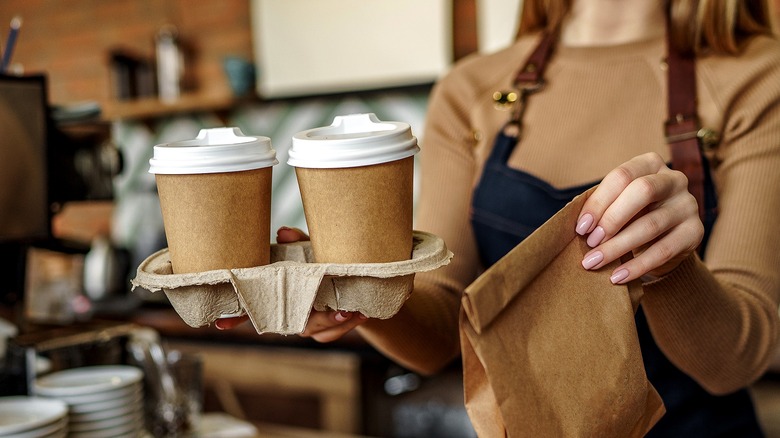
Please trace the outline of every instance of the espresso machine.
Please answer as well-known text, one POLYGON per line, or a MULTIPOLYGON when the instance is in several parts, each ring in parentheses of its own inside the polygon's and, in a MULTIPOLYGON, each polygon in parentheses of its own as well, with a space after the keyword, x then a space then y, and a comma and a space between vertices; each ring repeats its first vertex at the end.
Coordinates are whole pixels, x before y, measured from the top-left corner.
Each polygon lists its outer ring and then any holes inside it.
POLYGON ((67 254, 86 254, 90 248, 83 243, 54 238, 52 231, 52 219, 70 201, 113 200, 113 177, 121 171, 122 157, 112 139, 110 123, 99 119, 99 107, 89 103, 69 106, 51 106, 47 100, 47 77, 43 75, 14 76, 0 74, 0 123, 4 135, 0 137, 0 188, 0 217, 0 304, 10 306, 18 305, 24 299, 28 252, 29 248, 42 248, 67 254))
MULTIPOLYGON (((121 155, 112 140, 110 123, 99 120, 99 109, 89 105, 76 108, 52 107, 47 100, 47 75, 0 76, 0 160, 0 318, 18 327, 11 339, 4 339, 6 348, 0 364, 0 387, 5 395, 22 393, 35 362, 31 358, 45 352, 55 363, 67 357, 92 358, 113 362, 121 359, 114 357, 101 358, 88 350, 98 344, 105 354, 123 350, 115 345, 125 333, 114 324, 88 321, 76 314, 62 320, 50 321, 31 321, 25 313, 25 300, 40 303, 46 296, 70 288, 76 298, 82 291, 82 285, 51 282, 48 289, 31 290, 32 254, 51 254, 47 266, 49 272, 56 272, 64 278, 80 279, 84 266, 74 262, 83 259, 92 249, 90 244, 55 237, 52 231, 53 218, 71 201, 113 200, 112 179, 122 168, 121 155), (73 260, 72 265, 50 261, 73 260), (41 296, 27 296, 34 292, 41 296)), ((51 309, 50 315, 64 316, 58 309, 51 309)))

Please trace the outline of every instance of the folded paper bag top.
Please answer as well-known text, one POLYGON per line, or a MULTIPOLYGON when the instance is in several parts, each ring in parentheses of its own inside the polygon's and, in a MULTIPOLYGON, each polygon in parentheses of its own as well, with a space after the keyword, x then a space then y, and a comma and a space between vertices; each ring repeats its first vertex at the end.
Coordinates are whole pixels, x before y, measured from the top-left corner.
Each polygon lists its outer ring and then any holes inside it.
POLYGON ((659 395, 647 380, 634 321, 634 313, 642 292, 638 282, 620 286, 611 284, 609 275, 619 262, 614 262, 596 271, 585 271, 580 263, 589 248, 583 238, 575 233, 576 219, 591 190, 576 198, 485 272, 467 288, 463 298, 460 324, 464 371, 464 386, 467 409, 479 436, 497 436, 642 437, 666 412, 659 395))

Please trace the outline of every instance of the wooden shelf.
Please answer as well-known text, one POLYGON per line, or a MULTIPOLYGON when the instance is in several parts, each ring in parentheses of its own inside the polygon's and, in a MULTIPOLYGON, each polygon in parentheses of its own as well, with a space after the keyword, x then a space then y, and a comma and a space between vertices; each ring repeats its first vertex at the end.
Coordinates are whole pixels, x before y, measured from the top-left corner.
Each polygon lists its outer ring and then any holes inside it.
POLYGON ((101 119, 109 121, 139 119, 148 119, 175 114, 208 111, 222 111, 232 108, 236 103, 245 100, 236 98, 228 94, 184 94, 179 99, 170 102, 162 101, 156 98, 145 98, 129 101, 115 101, 106 103, 102 108, 101 119))
POLYGON ((361 361, 357 354, 345 351, 278 348, 269 349, 249 346, 222 345, 166 339, 166 347, 198 356, 202 359, 205 393, 215 394, 220 410, 238 418, 255 423, 299 419, 304 422, 288 425, 298 427, 309 427, 341 435, 351 435, 359 432, 362 426, 361 361), (283 395, 301 401, 294 411, 279 405, 273 406, 273 396, 283 395), (305 403, 307 399, 315 400, 313 409, 305 403), (305 424, 312 419, 316 419, 317 424, 305 424), (269 418, 268 411, 274 412, 274 418, 269 418))

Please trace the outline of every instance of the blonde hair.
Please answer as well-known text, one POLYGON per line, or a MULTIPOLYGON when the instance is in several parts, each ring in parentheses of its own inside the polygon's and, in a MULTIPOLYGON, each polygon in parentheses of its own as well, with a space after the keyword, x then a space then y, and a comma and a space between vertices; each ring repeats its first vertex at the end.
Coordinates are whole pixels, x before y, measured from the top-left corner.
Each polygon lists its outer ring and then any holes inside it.
MULTIPOLYGON (((669 13, 671 41, 680 52, 699 54, 710 52, 728 54, 737 54, 743 42, 752 36, 761 34, 772 35, 775 31, 772 6, 769 0, 668 0, 667 5, 669 13)), ((553 31, 558 28, 571 8, 572 0, 524 0, 520 20, 519 35, 544 30, 553 31)))

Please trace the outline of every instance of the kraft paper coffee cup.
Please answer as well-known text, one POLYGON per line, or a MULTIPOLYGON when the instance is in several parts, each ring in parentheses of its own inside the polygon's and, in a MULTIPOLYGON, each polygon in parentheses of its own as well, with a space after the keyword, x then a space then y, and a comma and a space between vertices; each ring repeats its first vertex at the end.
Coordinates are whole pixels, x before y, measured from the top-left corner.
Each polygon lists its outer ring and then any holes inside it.
POLYGON ((407 123, 380 121, 373 113, 338 116, 330 126, 311 129, 293 135, 288 164, 295 167, 315 261, 321 263, 381 263, 410 259, 412 247, 413 190, 414 156, 420 149, 407 123))
POLYGON ((278 163, 275 152, 268 137, 246 136, 237 128, 202 129, 195 140, 155 145, 149 172, 155 174, 170 257, 174 273, 191 273, 220 269, 243 268, 268 264, 270 257, 270 219, 272 166, 278 163))

